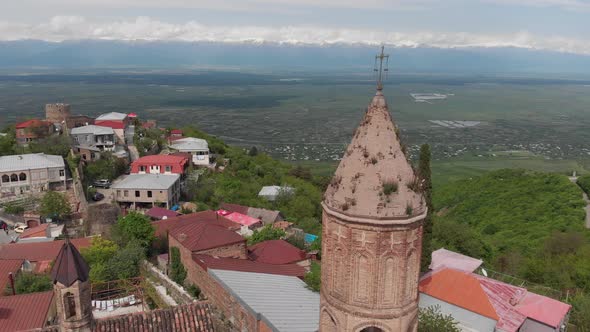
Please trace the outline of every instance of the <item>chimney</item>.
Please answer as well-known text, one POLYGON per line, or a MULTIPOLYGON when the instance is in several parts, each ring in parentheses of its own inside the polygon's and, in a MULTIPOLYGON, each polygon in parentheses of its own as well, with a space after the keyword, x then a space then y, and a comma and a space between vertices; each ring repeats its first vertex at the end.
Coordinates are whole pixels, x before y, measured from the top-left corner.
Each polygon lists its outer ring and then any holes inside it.
POLYGON ((184 233, 180 233, 182 234, 179 234, 178 238, 180 242, 184 242, 187 238, 187 235, 184 233))

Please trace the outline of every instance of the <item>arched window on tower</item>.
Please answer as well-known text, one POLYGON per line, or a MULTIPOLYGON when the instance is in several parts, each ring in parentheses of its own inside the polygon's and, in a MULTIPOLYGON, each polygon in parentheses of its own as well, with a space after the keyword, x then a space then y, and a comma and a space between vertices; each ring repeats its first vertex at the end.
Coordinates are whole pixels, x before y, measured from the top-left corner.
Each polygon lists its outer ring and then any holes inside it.
POLYGON ((18 177, 17 174, 11 174, 10 178, 11 182, 16 182, 18 181, 18 177))
POLYGON ((67 319, 75 316, 76 314, 76 305, 75 301, 74 294, 73 294, 69 292, 64 295, 64 310, 65 318, 67 319))
POLYGON ((5 183, 6 183, 10 181, 10 177, 7 175, 3 175, 2 178, 2 182, 5 183))
POLYGON ((418 295, 418 281, 419 277, 420 257, 416 250, 412 249, 407 257, 406 280, 407 280, 406 293, 405 300, 414 300, 418 295))
POLYGON ((383 332, 383 330, 377 327, 376 327, 370 326, 372 327, 367 327, 361 330, 360 332, 383 332))
POLYGON ((25 173, 20 173, 19 176, 19 180, 21 181, 25 181, 27 177, 25 173))

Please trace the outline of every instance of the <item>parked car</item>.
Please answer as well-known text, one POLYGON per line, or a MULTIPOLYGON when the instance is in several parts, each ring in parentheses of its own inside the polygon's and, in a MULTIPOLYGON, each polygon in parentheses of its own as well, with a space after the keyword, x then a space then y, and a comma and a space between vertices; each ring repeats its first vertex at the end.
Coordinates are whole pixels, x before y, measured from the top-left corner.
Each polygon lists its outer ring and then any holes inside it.
POLYGON ((95 201, 99 201, 103 199, 104 199, 105 196, 101 193, 97 192, 92 196, 92 200, 95 201))
POLYGON ((14 230, 17 233, 23 233, 28 227, 27 225, 19 224, 21 225, 17 225, 14 230))
POLYGON ((93 182, 94 187, 101 188, 106 188, 106 189, 110 188, 111 184, 111 183, 109 180, 105 179, 99 179, 101 180, 97 180, 93 182))

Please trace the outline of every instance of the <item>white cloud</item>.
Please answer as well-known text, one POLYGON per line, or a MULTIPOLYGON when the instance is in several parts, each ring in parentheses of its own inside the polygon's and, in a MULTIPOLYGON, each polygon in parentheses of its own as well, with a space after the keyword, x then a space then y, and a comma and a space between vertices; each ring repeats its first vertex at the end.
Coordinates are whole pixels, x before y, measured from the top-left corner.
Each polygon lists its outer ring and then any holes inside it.
POLYGON ((245 42, 269 42, 295 44, 355 44, 378 45, 383 43, 394 46, 414 47, 423 46, 443 48, 482 47, 513 47, 539 49, 590 55, 590 41, 556 36, 539 36, 524 32, 509 34, 487 34, 428 32, 399 32, 376 30, 341 28, 332 28, 317 26, 285 26, 281 27, 265 26, 216 26, 204 25, 194 21, 178 24, 168 23, 146 17, 108 22, 92 22, 77 16, 55 16, 48 23, 32 24, 22 24, 0 23, 0 40, 37 39, 49 41, 59 41, 81 39, 127 40, 145 40, 152 41, 159 40, 182 41, 245 42))

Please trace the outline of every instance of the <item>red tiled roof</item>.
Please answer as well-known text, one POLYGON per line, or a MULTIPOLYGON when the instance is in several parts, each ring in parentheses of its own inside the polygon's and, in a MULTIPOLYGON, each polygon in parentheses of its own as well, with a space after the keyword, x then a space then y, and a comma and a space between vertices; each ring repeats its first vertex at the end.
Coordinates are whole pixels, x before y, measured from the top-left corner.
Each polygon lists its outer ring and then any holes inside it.
POLYGON ((173 129, 169 132, 172 134, 178 134, 182 135, 183 133, 184 132, 180 129, 173 129))
POLYGON ((446 302, 498 321, 499 318, 486 293, 482 288, 477 278, 468 273, 450 269, 444 269, 433 273, 420 281, 419 288, 420 292, 446 302))
POLYGON ((200 212, 182 215, 164 220, 151 222, 155 229, 156 236, 165 236, 167 232, 170 232, 174 229, 185 225, 203 222, 219 224, 230 230, 236 230, 240 229, 240 225, 233 222, 221 216, 217 215, 215 211, 208 210, 200 212))
POLYGON ((241 259, 221 257, 216 257, 208 255, 198 254, 193 254, 193 260, 206 270, 209 269, 228 270, 244 272, 261 273, 282 275, 303 278, 307 271, 301 266, 294 264, 290 264, 276 265, 257 262, 246 259, 241 259))
POLYGON ((50 122, 37 119, 32 119, 16 124, 15 127, 16 129, 20 129, 33 127, 50 126, 51 124, 50 122))
MULTIPOLYGON (((15 260, 0 260, 0 296, 2 296, 4 291, 9 283, 9 278, 8 276, 11 271, 15 278, 18 271, 19 271, 22 265, 23 261, 22 259, 17 259, 15 260)), ((0 311, 2 310, 0 307, 0 311)))
POLYGON ((163 219, 164 217, 169 218, 175 217, 181 214, 178 212, 159 207, 153 207, 148 210, 145 214, 153 218, 159 219, 163 219))
MULTIPOLYGON (((0 245, 0 259, 25 259, 33 262, 40 261, 55 260, 65 240, 57 240, 59 241, 27 243, 17 243, 2 245, 0 245)), ((90 247, 91 243, 91 238, 77 238, 70 241, 78 248, 90 247)))
POLYGON ((10 332, 42 328, 45 326, 49 310, 52 303, 53 295, 53 291, 42 292, 10 296, 0 297, 0 332, 10 332))
POLYGON ((202 302, 194 302, 190 304, 176 306, 169 308, 149 311, 95 320, 92 331, 97 332, 104 332, 159 331, 200 332, 213 332, 214 328, 212 319, 210 305, 202 302))
POLYGON ((236 204, 226 203, 222 203, 220 207, 222 209, 230 211, 248 215, 248 211, 249 207, 236 204))
POLYGON ((233 231, 229 230, 221 225, 209 222, 198 222, 178 227, 170 231, 169 235, 173 237, 186 248, 193 252, 225 246, 247 241, 242 236, 233 231))
POLYGON ((44 223, 46 224, 41 224, 41 225, 26 229, 19 237, 20 239, 35 237, 46 237, 46 231, 49 225, 48 223, 44 223))
POLYGON ((96 120, 95 123, 95 125, 107 127, 109 127, 113 129, 124 129, 125 127, 125 123, 121 121, 109 120, 96 120))
POLYGON ((298 248, 283 240, 268 240, 256 244, 248 248, 250 259, 257 262, 271 264, 286 264, 298 262, 306 259, 306 253, 298 248))
POLYGON ((142 157, 134 161, 131 166, 131 173, 139 173, 140 167, 141 166, 149 167, 153 165, 156 166, 156 165, 160 167, 160 173, 165 173, 165 166, 171 166, 171 172, 176 174, 180 174, 184 173, 185 167, 188 163, 189 159, 184 156, 172 155, 151 155, 142 157))

